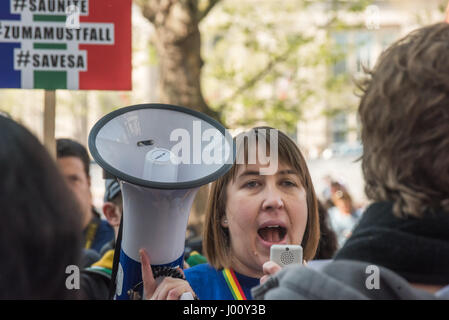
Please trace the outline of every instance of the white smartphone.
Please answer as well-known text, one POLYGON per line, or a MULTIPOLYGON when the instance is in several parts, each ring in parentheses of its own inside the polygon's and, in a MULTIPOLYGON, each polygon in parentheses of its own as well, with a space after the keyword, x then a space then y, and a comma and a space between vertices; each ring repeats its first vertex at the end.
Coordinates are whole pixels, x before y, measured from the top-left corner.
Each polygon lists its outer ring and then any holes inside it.
POLYGON ((272 245, 270 249, 270 260, 276 263, 280 266, 283 267, 287 265, 297 263, 302 264, 303 256, 303 248, 299 245, 272 245))

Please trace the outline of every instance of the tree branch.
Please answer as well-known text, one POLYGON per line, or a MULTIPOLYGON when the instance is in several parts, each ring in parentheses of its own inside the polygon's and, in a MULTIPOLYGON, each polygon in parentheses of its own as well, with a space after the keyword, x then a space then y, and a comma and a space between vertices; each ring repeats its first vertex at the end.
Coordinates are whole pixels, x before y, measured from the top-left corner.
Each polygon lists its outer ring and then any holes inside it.
POLYGON ((217 3, 221 1, 222 0, 209 0, 209 1, 206 7, 201 11, 199 11, 198 18, 198 23, 205 17, 207 16, 212 9, 217 3))
POLYGON ((294 52, 297 46, 293 45, 294 46, 288 48, 285 52, 276 57, 272 60, 258 73, 248 81, 244 85, 239 88, 228 98, 223 101, 219 104, 218 112, 222 112, 229 102, 233 101, 236 97, 240 95, 245 91, 253 87, 259 81, 263 78, 279 63, 284 61, 288 59, 290 55, 294 52))
POLYGON ((140 8, 143 16, 147 19, 152 23, 154 23, 157 12, 157 1, 149 0, 150 1, 144 0, 136 0, 134 1, 140 8))
POLYGON ((152 23, 154 24, 158 15, 162 14, 165 16, 167 15, 174 1, 172 0, 133 0, 141 9, 142 15, 152 23))

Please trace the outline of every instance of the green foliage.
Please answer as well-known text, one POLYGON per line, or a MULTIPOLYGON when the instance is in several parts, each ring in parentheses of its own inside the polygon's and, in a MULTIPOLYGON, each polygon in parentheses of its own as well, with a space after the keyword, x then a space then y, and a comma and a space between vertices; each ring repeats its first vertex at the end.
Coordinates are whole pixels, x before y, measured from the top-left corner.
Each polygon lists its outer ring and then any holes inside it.
POLYGON ((369 5, 374 1, 370 0, 361 0, 359 1, 351 1, 347 2, 348 7, 348 11, 354 12, 358 12, 362 11, 369 5))
MULTIPOLYGON (((344 1, 332 1, 329 11, 321 9, 323 15, 329 14, 331 25, 326 26, 308 23, 310 15, 319 1, 286 0, 282 1, 248 1, 226 0, 220 3, 212 14, 206 18, 201 26, 203 41, 205 65, 203 69, 202 85, 204 94, 211 108, 221 112, 224 122, 229 127, 245 127, 264 124, 276 127, 291 133, 295 131, 297 123, 301 118, 306 108, 313 108, 313 101, 325 94, 341 90, 349 81, 348 76, 334 76, 329 70, 346 55, 346 50, 332 40, 328 31, 349 28, 337 16, 343 12, 360 12, 373 1, 364 0, 344 1)), ((328 5, 329 1, 321 1, 323 5, 328 5)))
POLYGON ((152 43, 149 43, 148 46, 148 54, 149 54, 148 58, 149 64, 153 65, 157 65, 159 61, 156 48, 155 47, 152 43))
POLYGON ((449 3, 445 0, 439 0, 441 1, 438 6, 438 10, 442 13, 444 13, 448 4, 449 3))

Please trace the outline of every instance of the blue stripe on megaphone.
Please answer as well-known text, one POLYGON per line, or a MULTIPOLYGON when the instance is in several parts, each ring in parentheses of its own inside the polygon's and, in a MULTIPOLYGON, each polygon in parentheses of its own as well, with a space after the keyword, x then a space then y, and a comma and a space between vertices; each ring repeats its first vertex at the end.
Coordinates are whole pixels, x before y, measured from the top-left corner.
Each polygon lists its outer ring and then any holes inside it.
MULTIPOLYGON (((129 300, 130 297, 128 292, 136 287, 142 280, 141 267, 141 263, 132 259, 121 250, 120 253, 120 261, 117 274, 116 289, 116 294, 115 298, 118 300, 129 300)), ((172 262, 166 264, 158 265, 152 265, 152 267, 183 267, 183 259, 184 253, 179 258, 172 262)), ((139 286, 138 291, 141 297, 143 296, 143 286, 139 286)))

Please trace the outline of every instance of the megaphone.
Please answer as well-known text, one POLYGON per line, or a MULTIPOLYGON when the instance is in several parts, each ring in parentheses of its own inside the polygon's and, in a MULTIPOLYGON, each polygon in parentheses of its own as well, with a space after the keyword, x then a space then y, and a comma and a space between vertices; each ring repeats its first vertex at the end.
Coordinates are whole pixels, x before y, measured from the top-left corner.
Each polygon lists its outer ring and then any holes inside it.
POLYGON ((119 180, 123 199, 123 230, 116 282, 115 299, 130 299, 137 291, 142 297, 142 283, 139 249, 144 247, 150 255, 153 272, 158 269, 183 267, 185 237, 188 219, 194 198, 199 187, 217 179, 230 169, 235 159, 234 144, 232 138, 220 123, 201 113, 183 107, 163 104, 141 104, 122 108, 109 113, 98 121, 91 130, 88 141, 90 151, 95 160, 105 171, 119 180))

